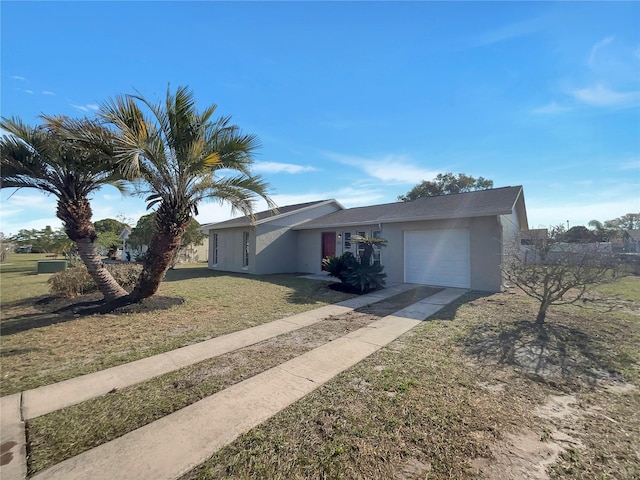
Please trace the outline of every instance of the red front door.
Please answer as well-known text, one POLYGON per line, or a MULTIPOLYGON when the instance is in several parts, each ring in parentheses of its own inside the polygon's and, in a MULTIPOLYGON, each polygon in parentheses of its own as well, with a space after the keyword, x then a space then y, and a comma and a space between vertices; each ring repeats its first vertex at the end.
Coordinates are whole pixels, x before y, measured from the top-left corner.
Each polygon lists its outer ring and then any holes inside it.
POLYGON ((335 256, 336 252, 336 232, 322 232, 322 259, 328 257, 335 256))

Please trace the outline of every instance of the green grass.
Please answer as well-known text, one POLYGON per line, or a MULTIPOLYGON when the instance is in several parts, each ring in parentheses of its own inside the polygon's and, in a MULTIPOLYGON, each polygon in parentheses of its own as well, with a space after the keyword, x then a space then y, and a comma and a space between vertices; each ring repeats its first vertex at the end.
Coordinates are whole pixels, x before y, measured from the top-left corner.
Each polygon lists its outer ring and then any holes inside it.
POLYGON ((185 345, 264 323, 342 300, 352 296, 327 289, 325 283, 288 275, 253 276, 224 274, 208 270, 205 265, 181 266, 168 272, 158 292, 158 296, 183 297, 184 303, 166 310, 144 311, 139 313, 94 315, 76 318, 73 314, 56 314, 46 311, 46 306, 36 306, 35 302, 46 290, 46 281, 49 275, 28 275, 31 266, 26 262, 21 264, 23 269, 0 274, 4 295, 8 298, 22 298, 2 305, 1 341, 2 371, 1 395, 5 395, 74 377, 177 348, 185 345), (14 280, 21 275, 29 279, 30 283, 27 291, 39 294, 26 298, 21 284, 14 280))
MULTIPOLYGON (((423 324, 217 452, 211 459, 184 476, 182 480, 234 478, 295 479, 313 478, 378 479, 401 478, 460 479, 478 478, 476 462, 507 466, 519 459, 506 439, 530 433, 548 443, 561 431, 568 432, 585 445, 583 449, 567 450, 549 470, 552 478, 573 479, 596 478, 636 479, 640 472, 637 454, 640 449, 640 377, 631 373, 640 362, 640 312, 598 310, 577 306, 550 309, 547 324, 549 358, 566 366, 556 371, 536 371, 535 365, 505 354, 518 348, 533 346, 540 338, 525 326, 535 318, 536 304, 527 297, 505 294, 484 296, 471 294, 440 312, 436 318, 423 324), (578 401, 577 413, 562 420, 538 417, 533 413, 552 395, 575 395, 578 401), (605 386, 625 385, 632 385, 627 393, 611 393, 605 386), (508 461, 501 460, 499 455, 513 455, 508 461)), ((639 277, 606 288, 612 294, 631 299, 640 291, 639 277)), ((508 478, 507 470, 498 470, 496 478, 508 478)), ((538 465, 529 465, 529 476, 533 476, 538 465)))
POLYGON ((28 467, 31 474, 136 429, 247 378, 273 367, 390 314, 437 291, 433 289, 422 288, 392 297, 379 306, 375 305, 321 321, 313 325, 191 366, 109 394, 28 421, 30 448, 28 467))
POLYGON ((0 306, 4 307, 7 305, 48 295, 49 291, 46 281, 50 278, 51 274, 36 274, 36 269, 37 261, 49 258, 44 254, 21 254, 9 253, 4 264, 0 265, 0 306))
MULTIPOLYGON (((584 446, 567 449, 547 471, 553 479, 615 478, 632 480, 639 477, 640 421, 640 277, 630 277, 596 290, 589 301, 550 309, 544 328, 535 327, 536 302, 519 294, 468 294, 407 334, 217 452, 211 459, 184 476, 183 480, 227 478, 302 479, 310 478, 379 479, 400 478, 465 479, 478 478, 477 463, 497 464, 501 455, 514 455, 507 440, 527 432, 549 444, 563 431, 584 446), (550 395, 573 395, 577 402, 571 415, 560 419, 535 416, 535 410, 546 403, 550 395), (538 357, 522 356, 523 352, 538 352, 538 357)), ((185 303, 165 311, 71 319, 2 337, 3 372, 11 381, 5 392, 45 383, 250 326, 344 298, 315 282, 288 276, 251 277, 215 273, 201 267, 182 267, 170 273, 159 294, 185 297, 185 303)), ((70 408, 30 421, 31 472, 148 422, 312 347, 312 342, 343 331, 337 322, 338 331, 315 326, 298 333, 307 337, 301 345, 293 336, 283 336, 256 349, 241 350, 70 408)), ((21 300, 3 309, 3 322, 28 321, 38 311, 21 300)))

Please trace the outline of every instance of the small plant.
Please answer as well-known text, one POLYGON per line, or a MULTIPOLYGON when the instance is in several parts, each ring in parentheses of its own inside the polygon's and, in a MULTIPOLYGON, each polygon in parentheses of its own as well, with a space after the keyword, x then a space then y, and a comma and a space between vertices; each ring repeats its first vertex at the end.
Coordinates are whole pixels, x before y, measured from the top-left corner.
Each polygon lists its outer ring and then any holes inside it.
MULTIPOLYGON (((70 298, 98 291, 98 287, 89 274, 85 265, 81 264, 67 269, 52 275, 48 281, 52 293, 61 297, 70 298)), ((125 289, 129 289, 134 286, 141 271, 141 265, 125 264, 123 265, 107 265, 106 268, 117 282, 125 289)))
POLYGON ((362 293, 382 288, 385 284, 386 273, 383 273, 383 266, 379 264, 372 265, 359 262, 351 252, 346 252, 338 257, 328 257, 323 260, 323 265, 329 275, 339 279, 342 283, 350 286, 362 293))
POLYGON ((95 291, 97 288, 95 283, 89 274, 84 264, 68 268, 51 276, 48 281, 52 293, 59 296, 67 298, 71 298, 95 291))
POLYGON ((383 272, 383 266, 379 264, 370 265, 360 264, 356 264, 354 268, 350 269, 345 282, 362 292, 366 292, 383 288, 385 284, 386 273, 383 272))
POLYGON ((354 255, 350 252, 345 252, 344 254, 338 257, 335 256, 331 257, 327 257, 322 260, 323 267, 329 274, 329 275, 339 279, 343 283, 345 282, 350 272, 358 263, 354 255))

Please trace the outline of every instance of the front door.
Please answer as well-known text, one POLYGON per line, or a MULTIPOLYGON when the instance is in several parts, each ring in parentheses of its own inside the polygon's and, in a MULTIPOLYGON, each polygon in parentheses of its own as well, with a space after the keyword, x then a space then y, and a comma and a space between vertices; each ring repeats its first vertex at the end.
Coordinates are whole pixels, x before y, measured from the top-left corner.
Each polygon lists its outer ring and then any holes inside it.
MULTIPOLYGON (((322 259, 329 257, 335 256, 336 252, 336 232, 322 232, 322 259)), ((324 271, 324 266, 322 268, 324 271)))

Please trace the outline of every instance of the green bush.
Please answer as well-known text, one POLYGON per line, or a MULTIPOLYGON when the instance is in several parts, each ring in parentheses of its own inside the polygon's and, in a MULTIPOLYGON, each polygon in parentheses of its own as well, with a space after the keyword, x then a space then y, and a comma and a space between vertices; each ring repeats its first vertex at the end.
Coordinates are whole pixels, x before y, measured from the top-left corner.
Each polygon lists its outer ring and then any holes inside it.
POLYGON ((354 255, 350 252, 346 252, 339 257, 327 257, 322 260, 323 267, 328 272, 330 276, 337 278, 344 283, 352 268, 358 265, 358 263, 354 255))
POLYGON ((351 252, 346 252, 339 257, 326 257, 322 262, 325 269, 331 276, 338 278, 341 282, 350 286, 362 293, 378 289, 383 288, 385 284, 386 273, 383 272, 383 267, 379 264, 370 265, 360 263, 351 252))
MULTIPOLYGON (((55 295, 63 297, 70 298, 94 292, 98 290, 95 283, 89 274, 83 263, 52 275, 48 282, 50 285, 50 291, 55 295)), ((108 264, 105 266, 117 282, 125 289, 131 289, 135 284, 142 269, 141 265, 131 264, 108 264)))
POLYGON ((383 272, 383 266, 377 263, 372 265, 356 264, 355 268, 351 268, 345 282, 362 292, 366 292, 383 288, 385 284, 386 273, 383 272))

